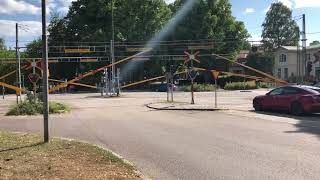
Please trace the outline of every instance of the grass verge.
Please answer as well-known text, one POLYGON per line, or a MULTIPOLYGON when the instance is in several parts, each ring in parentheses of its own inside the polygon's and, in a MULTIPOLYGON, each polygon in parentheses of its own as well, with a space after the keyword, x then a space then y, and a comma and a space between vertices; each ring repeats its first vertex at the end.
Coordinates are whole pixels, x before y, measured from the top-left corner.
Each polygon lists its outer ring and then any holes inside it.
MULTIPOLYGON (((197 92, 210 92, 215 90, 215 85, 209 84, 199 84, 195 83, 194 86, 194 91, 197 92)), ((180 86, 179 89, 180 91, 187 92, 191 92, 191 85, 183 85, 185 86, 180 86)))
MULTIPOLYGON (((23 101, 23 102, 17 105, 14 105, 10 107, 9 112, 5 115, 10 116, 29 115, 33 115, 42 114, 43 112, 43 103, 40 101, 23 101)), ((49 104, 49 113, 54 114, 56 114, 70 112, 70 107, 64 104, 56 102, 50 101, 49 104)))
POLYGON ((56 139, 52 139, 49 144, 41 144, 41 136, 30 134, 24 134, 0 132, 0 179, 140 179, 140 178, 135 171, 134 167, 124 163, 123 160, 115 156, 110 152, 89 144, 72 141, 56 139))

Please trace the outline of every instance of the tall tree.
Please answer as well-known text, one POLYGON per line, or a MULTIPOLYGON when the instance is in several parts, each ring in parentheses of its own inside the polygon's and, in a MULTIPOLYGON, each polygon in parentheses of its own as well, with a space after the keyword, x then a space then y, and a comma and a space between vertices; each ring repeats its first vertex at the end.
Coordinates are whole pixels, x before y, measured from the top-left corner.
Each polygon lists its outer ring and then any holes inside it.
POLYGON ((26 57, 31 58, 41 58, 42 56, 42 40, 40 39, 36 39, 38 40, 33 40, 33 41, 26 45, 26 50, 24 54, 26 57))
POLYGON ((267 13, 266 16, 264 23, 262 25, 263 29, 262 33, 263 43, 266 50, 271 51, 272 51, 281 46, 285 46, 296 45, 299 39, 299 28, 297 24, 292 18, 292 11, 286 6, 282 3, 281 2, 277 2, 272 4, 270 9, 267 13))
MULTIPOLYGON (((212 52, 220 54, 234 54, 249 44, 245 41, 249 36, 249 35, 245 27, 244 23, 235 19, 232 15, 232 8, 231 4, 229 0, 199 0, 192 10, 192 11, 178 26, 172 36, 172 39, 176 40, 189 39, 193 40, 202 39, 212 39, 214 49, 209 52, 203 52, 206 53, 210 53, 212 52)), ((210 58, 202 58, 202 66, 209 68, 217 68, 221 70, 227 70, 227 63, 224 61, 214 61, 211 56, 210 58)), ((176 0, 172 8, 174 12, 177 12, 186 0, 176 0)))

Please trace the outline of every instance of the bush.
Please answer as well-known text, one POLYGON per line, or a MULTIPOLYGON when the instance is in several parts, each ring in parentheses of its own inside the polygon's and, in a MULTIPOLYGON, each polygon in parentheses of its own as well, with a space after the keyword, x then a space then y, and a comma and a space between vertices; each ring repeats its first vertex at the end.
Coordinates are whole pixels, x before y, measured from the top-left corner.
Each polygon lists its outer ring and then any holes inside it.
POLYGON ((244 90, 257 89, 258 87, 255 81, 251 81, 247 82, 240 82, 226 83, 225 87, 223 88, 226 90, 244 90))
POLYGON ((271 87, 268 83, 260 82, 259 84, 259 88, 270 88, 271 87))
MULTIPOLYGON (((196 84, 195 82, 194 87, 194 91, 197 92, 205 92, 214 91, 215 87, 215 85, 209 84, 196 84)), ((180 86, 179 89, 180 91, 189 92, 191 91, 191 85, 186 85, 184 86, 180 86)))
MULTIPOLYGON (((34 101, 24 101, 21 103, 17 105, 12 106, 9 110, 9 112, 5 115, 11 116, 28 115, 32 115, 43 114, 43 103, 40 101, 36 101, 38 100, 34 101)), ((53 102, 49 102, 49 113, 53 114, 69 112, 70 110, 71 109, 67 106, 61 103, 53 102)))

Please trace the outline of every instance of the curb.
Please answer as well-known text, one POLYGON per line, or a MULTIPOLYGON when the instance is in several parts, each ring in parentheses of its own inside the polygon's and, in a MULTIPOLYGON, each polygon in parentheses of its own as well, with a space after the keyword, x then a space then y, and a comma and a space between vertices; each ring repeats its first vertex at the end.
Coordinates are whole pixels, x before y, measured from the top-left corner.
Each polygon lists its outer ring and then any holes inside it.
POLYGON ((158 108, 152 106, 152 104, 153 104, 155 103, 152 103, 144 105, 148 108, 155 110, 164 111, 223 111, 228 110, 230 109, 218 108, 202 108, 204 109, 198 108, 176 108, 172 107, 158 108))

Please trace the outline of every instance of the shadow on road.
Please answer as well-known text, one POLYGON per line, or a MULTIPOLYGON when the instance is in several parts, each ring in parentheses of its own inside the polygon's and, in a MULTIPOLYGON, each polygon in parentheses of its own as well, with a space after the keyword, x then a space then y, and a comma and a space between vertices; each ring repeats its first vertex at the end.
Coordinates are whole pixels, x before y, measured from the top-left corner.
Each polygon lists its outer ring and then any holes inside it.
POLYGON ((28 148, 39 146, 44 145, 42 144, 46 144, 44 142, 40 142, 38 143, 32 144, 30 145, 22 146, 11 148, 4 149, 0 149, 0 153, 3 152, 5 152, 17 150, 28 148))
POLYGON ((275 116, 289 118, 296 120, 297 120, 297 124, 294 125, 298 128, 297 129, 296 131, 285 131, 285 133, 308 133, 316 135, 320 137, 320 114, 312 114, 301 116, 294 116, 289 114, 277 112, 261 112, 251 111, 259 114, 270 115, 275 116))
POLYGON ((320 124, 320 114, 309 114, 302 116, 297 116, 291 115, 287 113, 283 112, 267 111, 265 111, 261 112, 263 111, 258 112, 254 110, 250 110, 250 112, 255 112, 253 113, 267 115, 281 117, 294 119, 300 121, 318 121, 320 124))

